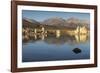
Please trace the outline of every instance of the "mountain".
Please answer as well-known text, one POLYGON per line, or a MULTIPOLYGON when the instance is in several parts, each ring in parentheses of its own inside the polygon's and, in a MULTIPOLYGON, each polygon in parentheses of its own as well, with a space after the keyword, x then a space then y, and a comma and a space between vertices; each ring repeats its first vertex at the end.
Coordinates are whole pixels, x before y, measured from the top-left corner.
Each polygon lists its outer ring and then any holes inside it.
POLYGON ((32 19, 24 18, 22 20, 23 28, 29 27, 30 28, 34 28, 40 26, 40 23, 32 19))
POLYGON ((88 20, 84 20, 72 17, 68 19, 65 21, 69 24, 89 24, 89 21, 88 20))
POLYGON ((30 27, 28 28, 32 28, 41 27, 41 25, 48 27, 48 26, 51 27, 49 26, 54 27, 58 27, 56 28, 60 27, 64 27, 67 28, 65 27, 70 28, 76 28, 78 26, 86 26, 88 29, 90 25, 88 20, 81 20, 77 18, 72 17, 68 19, 65 20, 65 19, 58 17, 54 17, 52 18, 47 19, 42 22, 39 22, 33 19, 23 18, 22 20, 23 24, 23 28, 30 27))
POLYGON ((55 18, 50 18, 46 20, 45 19, 42 23, 46 25, 57 26, 64 26, 65 24, 65 20, 61 18, 57 17, 53 17, 55 18))
POLYGON ((89 27, 89 21, 87 20, 82 20, 72 17, 66 20, 66 22, 67 26, 74 27, 80 26, 84 26, 89 27))
POLYGON ((64 26, 70 28, 76 28, 78 26, 84 26, 89 27, 89 21, 85 20, 81 20, 77 18, 72 17, 66 20, 58 17, 53 17, 55 18, 50 18, 46 20, 43 21, 42 24, 54 26, 64 26))
POLYGON ((66 23, 68 28, 76 28, 78 26, 86 26, 87 29, 91 28, 90 27, 90 22, 87 20, 80 19, 72 17, 68 19, 67 18, 66 23))
POLYGON ((71 24, 76 24, 80 22, 80 20, 76 18, 70 17, 72 18, 70 18, 66 20, 66 23, 71 24))

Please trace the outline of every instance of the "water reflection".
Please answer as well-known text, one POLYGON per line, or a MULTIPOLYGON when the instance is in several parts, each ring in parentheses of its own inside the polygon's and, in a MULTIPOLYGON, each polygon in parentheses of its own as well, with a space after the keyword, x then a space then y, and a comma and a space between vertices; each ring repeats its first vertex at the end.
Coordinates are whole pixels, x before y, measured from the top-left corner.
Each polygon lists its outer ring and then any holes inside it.
POLYGON ((32 33, 32 32, 28 34, 23 34, 23 43, 27 43, 29 41, 35 42, 41 40, 49 44, 60 44, 58 45, 66 43, 73 44, 84 43, 88 41, 89 39, 89 33, 85 34, 73 34, 64 32, 60 32, 60 30, 56 30, 55 32, 52 33, 52 32, 41 33, 43 32, 39 33, 41 32, 38 33, 37 34, 35 29, 35 33, 32 33))
POLYGON ((27 31, 23 32, 23 44, 22 48, 23 46, 22 55, 23 53, 22 57, 22 61, 25 62, 41 61, 48 61, 63 60, 70 60, 85 59, 89 59, 90 57, 90 48, 89 33, 76 33, 76 30, 74 34, 73 32, 75 31, 64 30, 66 29, 62 30, 57 29, 55 30, 44 30, 44 29, 43 27, 41 32, 41 30, 36 31, 38 30, 36 29, 29 31, 27 31))

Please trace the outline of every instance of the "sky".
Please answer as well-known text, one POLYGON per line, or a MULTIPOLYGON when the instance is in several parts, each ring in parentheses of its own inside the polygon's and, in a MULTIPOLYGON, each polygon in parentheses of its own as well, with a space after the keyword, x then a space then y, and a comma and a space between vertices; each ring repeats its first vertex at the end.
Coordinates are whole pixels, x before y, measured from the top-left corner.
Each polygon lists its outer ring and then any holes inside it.
POLYGON ((49 18, 58 17, 62 18, 66 20, 69 18, 73 17, 76 18, 84 20, 88 20, 89 22, 90 18, 90 13, 86 13, 72 12, 60 12, 56 11, 58 12, 54 11, 44 11, 30 10, 22 10, 22 18, 26 18, 33 19, 37 21, 43 21, 49 18))

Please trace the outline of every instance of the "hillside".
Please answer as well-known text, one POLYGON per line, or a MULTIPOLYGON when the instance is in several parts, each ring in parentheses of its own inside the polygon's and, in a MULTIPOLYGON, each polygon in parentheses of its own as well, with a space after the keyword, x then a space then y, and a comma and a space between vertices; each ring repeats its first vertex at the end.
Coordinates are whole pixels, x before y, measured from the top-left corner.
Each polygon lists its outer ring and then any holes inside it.
POLYGON ((70 18, 66 20, 62 18, 56 17, 52 17, 54 18, 50 18, 45 20, 41 22, 35 21, 37 20, 24 18, 23 19, 22 23, 23 21, 23 28, 27 27, 32 28, 40 27, 42 26, 49 27, 47 26, 52 27, 63 27, 72 28, 76 28, 78 26, 86 26, 88 29, 90 25, 89 23, 90 22, 86 20, 82 20, 75 18, 70 18))
POLYGON ((32 28, 39 27, 41 24, 38 22, 32 19, 28 19, 24 18, 22 20, 23 28, 27 28, 25 27, 32 28))

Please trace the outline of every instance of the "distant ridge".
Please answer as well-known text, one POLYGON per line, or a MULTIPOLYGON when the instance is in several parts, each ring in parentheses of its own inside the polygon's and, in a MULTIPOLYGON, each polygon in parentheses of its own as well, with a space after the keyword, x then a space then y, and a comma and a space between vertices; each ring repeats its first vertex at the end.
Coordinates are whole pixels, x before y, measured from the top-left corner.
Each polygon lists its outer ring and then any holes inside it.
POLYGON ((23 27, 32 27, 32 28, 41 26, 42 25, 55 26, 60 27, 58 26, 62 26, 70 28, 76 28, 78 26, 86 26, 88 29, 90 25, 90 22, 87 20, 81 20, 77 18, 72 17, 65 20, 65 19, 58 17, 53 17, 48 19, 47 19, 41 22, 39 22, 33 19, 24 18, 22 19, 23 25, 23 27))

